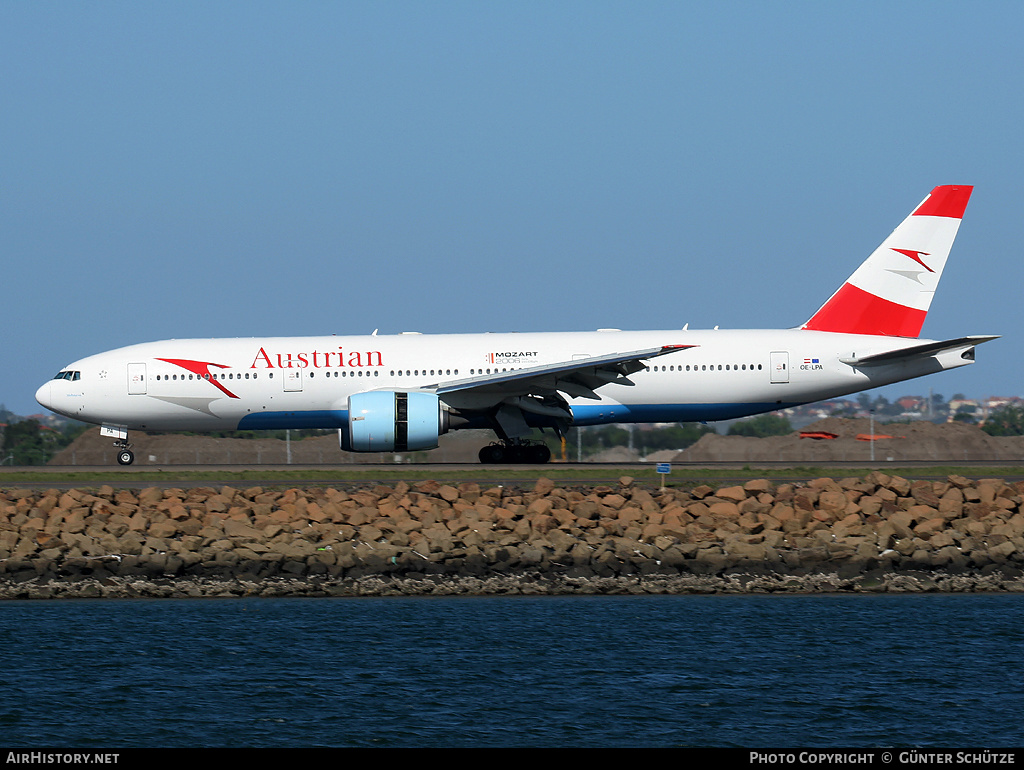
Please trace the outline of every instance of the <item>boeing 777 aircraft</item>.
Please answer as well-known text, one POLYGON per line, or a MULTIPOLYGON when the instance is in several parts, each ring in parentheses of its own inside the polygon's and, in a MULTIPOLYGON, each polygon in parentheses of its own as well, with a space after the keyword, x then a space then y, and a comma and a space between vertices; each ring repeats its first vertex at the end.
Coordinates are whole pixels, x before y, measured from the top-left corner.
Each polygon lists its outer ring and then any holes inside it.
POLYGON ((937 342, 918 338, 973 186, 937 186, 811 318, 799 328, 780 330, 676 330, 434 335, 414 333, 377 336, 172 340, 134 345, 88 357, 68 365, 35 393, 39 403, 56 413, 101 426, 101 433, 115 439, 120 464, 134 462, 127 431, 337 428, 342 450, 358 452, 409 451, 436 448, 439 436, 457 429, 490 428, 500 441, 480 450, 481 462, 548 462, 551 452, 525 438, 532 427, 564 434, 570 427, 604 424, 726 420, 844 395, 970 364, 977 346, 995 336, 969 336, 937 342))

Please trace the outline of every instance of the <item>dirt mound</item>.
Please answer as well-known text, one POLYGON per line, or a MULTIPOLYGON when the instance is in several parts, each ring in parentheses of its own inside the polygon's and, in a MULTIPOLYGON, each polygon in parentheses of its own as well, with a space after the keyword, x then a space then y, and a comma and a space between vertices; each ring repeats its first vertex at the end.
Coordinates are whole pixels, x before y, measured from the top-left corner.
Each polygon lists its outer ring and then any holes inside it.
MULTIPOLYGON (((400 454, 392 453, 353 454, 340 451, 337 434, 286 441, 275 438, 246 439, 188 435, 131 433, 136 465, 281 465, 290 462, 297 465, 320 464, 355 464, 404 462, 411 458, 441 462, 477 462, 479 449, 492 441, 489 433, 482 431, 463 431, 441 437, 438 449, 426 452, 400 454)), ((54 457, 49 464, 63 466, 116 464, 116 452, 112 439, 99 435, 98 429, 90 429, 54 457)))
MULTIPOLYGON (((876 462, 921 460, 945 462, 996 461, 1018 461, 1024 458, 1024 437, 990 437, 977 427, 961 423, 936 424, 925 422, 893 424, 874 423, 875 442, 857 439, 871 434, 870 420, 828 417, 805 427, 801 432, 836 433, 837 439, 801 438, 799 431, 782 437, 756 438, 707 434, 687 450, 674 455, 662 451, 645 459, 650 462, 750 462, 783 461, 803 464, 825 461, 870 461, 873 442, 876 462)), ((223 464, 228 465, 277 465, 288 463, 289 442, 274 438, 239 439, 169 434, 163 435, 131 434, 137 465, 223 464)), ((439 448, 430 452, 354 454, 340 451, 336 434, 290 441, 291 464, 356 464, 415 461, 476 463, 479 449, 494 439, 487 431, 461 431, 440 437, 439 448)), ((62 451, 49 464, 65 466, 117 464, 112 440, 91 429, 62 451)), ((633 462, 638 458, 623 447, 614 447, 590 459, 601 462, 633 462)))
POLYGON ((1018 461, 1024 458, 1024 437, 992 437, 976 426, 960 423, 935 424, 928 422, 874 424, 874 440, 869 440, 872 432, 871 420, 830 417, 808 425, 799 432, 779 437, 757 438, 708 434, 676 457, 675 462, 755 462, 778 461, 809 463, 824 461, 870 461, 873 447, 875 460, 883 462, 919 461, 958 462, 981 461, 1018 461), (837 435, 836 439, 821 439, 801 437, 801 433, 829 433, 837 435))

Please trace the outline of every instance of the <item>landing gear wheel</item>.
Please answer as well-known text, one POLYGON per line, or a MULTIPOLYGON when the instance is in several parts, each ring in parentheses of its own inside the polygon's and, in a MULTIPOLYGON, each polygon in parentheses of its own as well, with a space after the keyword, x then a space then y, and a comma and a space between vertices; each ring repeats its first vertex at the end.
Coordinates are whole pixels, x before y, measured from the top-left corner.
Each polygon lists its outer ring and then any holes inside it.
POLYGON ((478 456, 481 463, 486 464, 498 464, 502 463, 515 464, 544 464, 550 461, 551 455, 550 449, 545 444, 510 444, 496 443, 481 448, 478 456))
POLYGON ((118 452, 117 459, 118 463, 122 465, 131 465, 134 461, 134 456, 133 452, 127 449, 123 449, 118 452))
POLYGON ((526 462, 534 464, 544 464, 549 462, 551 458, 551 451, 546 445, 538 444, 525 448, 526 462))
POLYGON ((506 453, 503 446, 495 444, 482 447, 478 456, 481 463, 486 464, 495 464, 500 463, 506 460, 506 453))

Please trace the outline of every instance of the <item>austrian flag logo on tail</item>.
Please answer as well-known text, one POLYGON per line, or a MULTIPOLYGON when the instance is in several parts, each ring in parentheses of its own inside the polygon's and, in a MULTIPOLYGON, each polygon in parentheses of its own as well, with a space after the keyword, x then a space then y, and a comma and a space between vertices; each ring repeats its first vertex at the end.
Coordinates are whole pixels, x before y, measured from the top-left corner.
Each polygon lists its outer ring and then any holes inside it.
POLYGON ((892 250, 903 255, 908 257, 922 266, 929 272, 936 272, 931 268, 922 260, 921 256, 930 256, 929 253, 913 250, 892 248, 892 250))
POLYGON ((181 359, 168 359, 160 358, 159 360, 178 366, 204 379, 231 398, 235 399, 240 398, 228 390, 219 382, 215 374, 210 372, 211 366, 223 369, 231 368, 228 366, 209 362, 181 359))

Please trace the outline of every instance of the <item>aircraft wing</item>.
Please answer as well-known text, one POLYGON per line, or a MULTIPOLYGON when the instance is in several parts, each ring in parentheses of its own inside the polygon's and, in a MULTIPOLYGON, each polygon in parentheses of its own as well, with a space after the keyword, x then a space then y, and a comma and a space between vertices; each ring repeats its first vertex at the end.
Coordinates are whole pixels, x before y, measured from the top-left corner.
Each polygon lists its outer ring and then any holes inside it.
POLYGON ((502 396, 525 395, 552 395, 559 391, 571 396, 595 399, 601 398, 594 392, 602 386, 613 383, 630 386, 635 385, 627 376, 646 368, 643 361, 695 347, 694 345, 667 345, 648 349, 590 357, 443 382, 422 387, 440 395, 471 392, 484 393, 502 396))
POLYGON ((851 366, 868 366, 890 364, 916 357, 935 355, 939 353, 964 348, 972 348, 979 344, 996 339, 999 335, 993 336, 974 335, 942 341, 925 343, 882 353, 858 356, 855 352, 848 356, 841 356, 840 361, 851 366))

